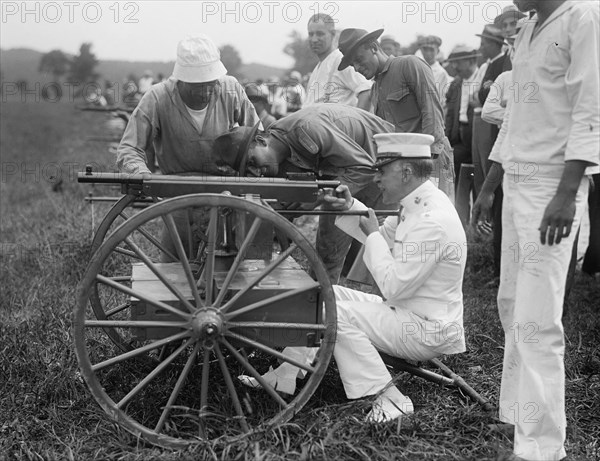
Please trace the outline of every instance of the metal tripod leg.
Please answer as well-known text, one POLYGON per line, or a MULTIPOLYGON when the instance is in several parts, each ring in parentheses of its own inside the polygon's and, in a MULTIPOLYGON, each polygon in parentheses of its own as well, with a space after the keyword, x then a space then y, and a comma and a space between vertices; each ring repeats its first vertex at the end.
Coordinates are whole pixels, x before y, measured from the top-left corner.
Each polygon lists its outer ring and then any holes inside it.
POLYGON ((476 402, 480 404, 485 411, 494 411, 495 409, 489 401, 476 392, 472 387, 468 385, 464 379, 458 375, 436 358, 428 362, 440 369, 445 376, 439 374, 410 363, 400 358, 390 356, 384 353, 380 352, 381 357, 386 364, 400 371, 405 371, 411 374, 422 378, 434 383, 448 387, 455 387, 460 389, 469 397, 476 402))

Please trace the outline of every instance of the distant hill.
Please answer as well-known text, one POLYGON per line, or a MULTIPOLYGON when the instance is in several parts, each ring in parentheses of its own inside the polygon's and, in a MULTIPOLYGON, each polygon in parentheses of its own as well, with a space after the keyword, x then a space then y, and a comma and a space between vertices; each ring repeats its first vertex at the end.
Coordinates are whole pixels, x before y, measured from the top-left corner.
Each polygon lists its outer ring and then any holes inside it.
MULTIPOLYGON (((38 72, 38 67, 43 53, 29 49, 19 48, 6 50, 0 48, 0 66, 3 82, 16 82, 25 79, 31 86, 36 82, 43 84, 52 81, 52 75, 38 72)), ((166 77, 170 76, 175 62, 149 62, 106 60, 100 60, 95 72, 100 74, 100 81, 108 80, 114 82, 121 82, 131 74, 139 78, 146 69, 152 70, 155 76, 161 73, 166 77)), ((265 79, 271 76, 282 76, 289 70, 256 63, 242 64, 238 78, 253 81, 261 78, 265 79)))

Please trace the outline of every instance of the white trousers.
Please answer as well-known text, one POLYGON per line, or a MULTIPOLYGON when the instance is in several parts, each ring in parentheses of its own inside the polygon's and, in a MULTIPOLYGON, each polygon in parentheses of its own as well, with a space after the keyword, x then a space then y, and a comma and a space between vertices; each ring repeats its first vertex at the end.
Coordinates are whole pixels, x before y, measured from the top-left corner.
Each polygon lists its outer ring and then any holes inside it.
POLYGON ((575 220, 569 237, 554 245, 541 245, 539 228, 545 209, 557 190, 559 178, 527 177, 506 174, 504 178, 504 201, 502 215, 503 232, 500 283, 498 298, 499 315, 505 334, 505 347, 499 407, 501 420, 515 425, 514 454, 528 460, 559 460, 566 456, 564 445, 566 434, 564 358, 564 338, 561 318, 566 279, 572 248, 587 197, 588 180, 584 178, 577 194, 575 220))
POLYGON ((334 288, 337 306, 337 338, 334 350, 334 355, 347 397, 353 399, 375 394, 384 388, 393 379, 377 351, 397 357, 419 361, 430 360, 440 354, 421 344, 411 327, 415 322, 405 310, 392 308, 384 303, 381 297, 335 285, 334 288))

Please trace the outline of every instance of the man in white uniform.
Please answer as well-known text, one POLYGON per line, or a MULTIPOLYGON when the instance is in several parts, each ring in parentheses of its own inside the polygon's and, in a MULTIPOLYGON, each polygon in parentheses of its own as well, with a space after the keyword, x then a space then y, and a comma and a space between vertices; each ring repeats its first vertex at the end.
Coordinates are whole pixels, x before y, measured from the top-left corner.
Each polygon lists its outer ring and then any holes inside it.
POLYGON ((312 51, 317 55, 319 62, 313 70, 307 85, 307 95, 303 107, 307 107, 317 103, 334 103, 345 104, 358 107, 365 110, 370 110, 370 90, 373 83, 351 68, 347 68, 342 71, 337 70, 343 55, 337 47, 335 24, 333 18, 326 14, 318 13, 311 17, 308 23, 309 44, 312 51))
MULTIPOLYGON (((365 244, 364 261, 382 293, 382 297, 334 285, 337 304, 337 338, 334 354, 347 397, 351 399, 377 395, 367 421, 386 422, 413 411, 413 402, 390 383, 392 378, 378 351, 394 356, 417 361, 429 360, 442 354, 453 354, 465 351, 462 285, 467 254, 466 237, 457 212, 447 196, 429 180, 433 168, 430 147, 434 140, 429 134, 387 133, 373 136, 377 145, 376 174, 374 180, 382 192, 384 202, 399 207, 399 215, 387 218, 381 228, 372 209, 368 209, 368 217, 342 216, 337 218, 336 225, 365 244)), ((367 210, 366 206, 352 198, 346 186, 338 186, 337 197, 326 194, 324 207, 337 210, 367 210)), ((297 376, 297 368, 286 363, 266 375, 267 380, 279 389, 279 380, 286 385, 297 376)), ((288 348, 285 355, 301 360, 301 348, 288 348)), ((250 385, 257 384, 245 376, 242 381, 250 385)))
POLYGON ((564 445, 566 435, 564 351, 565 343, 561 318, 566 279, 574 241, 587 197, 588 180, 585 175, 597 173, 600 160, 600 47, 598 2, 517 0, 515 4, 522 11, 536 10, 536 15, 525 23, 515 42, 511 91, 519 91, 520 98, 509 97, 503 124, 490 158, 494 162, 474 207, 474 222, 483 221, 489 214, 495 187, 504 169, 502 221, 502 252, 498 308, 505 335, 503 372, 499 403, 501 420, 514 425, 514 459, 537 460, 560 460, 566 456, 564 445), (535 95, 531 94, 531 82, 535 82, 535 95))

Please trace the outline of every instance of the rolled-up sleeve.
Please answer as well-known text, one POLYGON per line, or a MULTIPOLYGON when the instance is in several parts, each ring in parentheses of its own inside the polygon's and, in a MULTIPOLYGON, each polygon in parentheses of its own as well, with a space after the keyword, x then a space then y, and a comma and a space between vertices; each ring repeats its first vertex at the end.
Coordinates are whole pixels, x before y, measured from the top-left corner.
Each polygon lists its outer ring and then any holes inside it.
POLYGON ((487 160, 502 164, 502 159, 501 154, 504 141, 506 139, 509 125, 509 121, 511 113, 512 98, 508 98, 507 105, 505 109, 501 127, 499 133, 487 160))
POLYGON ((504 116, 506 105, 506 100, 505 93, 507 85, 507 81, 510 81, 510 70, 499 75, 490 88, 490 90, 483 106, 481 116, 483 120, 489 123, 501 126, 504 116))
POLYGON ((600 61, 600 38, 598 16, 597 10, 591 8, 571 21, 571 36, 570 47, 571 61, 565 77, 568 98, 571 103, 572 111, 572 123, 567 143, 565 155, 565 161, 574 160, 583 160, 598 166, 600 154, 600 81, 599 75, 600 61))

